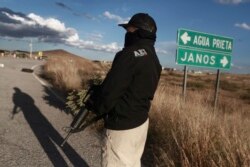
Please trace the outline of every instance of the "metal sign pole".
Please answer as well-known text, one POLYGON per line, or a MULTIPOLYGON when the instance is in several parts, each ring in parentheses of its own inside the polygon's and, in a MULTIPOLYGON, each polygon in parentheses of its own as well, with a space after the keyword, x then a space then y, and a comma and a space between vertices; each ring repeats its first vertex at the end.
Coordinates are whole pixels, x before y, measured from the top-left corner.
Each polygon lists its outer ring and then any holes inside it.
POLYGON ((183 92, 183 99, 185 103, 186 94, 186 90, 187 78, 187 66, 184 66, 184 74, 183 85, 183 89, 182 94, 183 92))
POLYGON ((217 106, 218 97, 219 89, 220 74, 220 69, 218 69, 217 72, 216 84, 215 89, 214 105, 213 111, 215 111, 217 106))

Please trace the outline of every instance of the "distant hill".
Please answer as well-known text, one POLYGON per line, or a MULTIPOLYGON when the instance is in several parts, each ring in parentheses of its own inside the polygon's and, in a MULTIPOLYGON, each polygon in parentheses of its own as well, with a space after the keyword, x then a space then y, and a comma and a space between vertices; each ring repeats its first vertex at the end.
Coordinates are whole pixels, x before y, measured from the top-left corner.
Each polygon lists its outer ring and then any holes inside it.
MULTIPOLYGON (((83 67, 87 70, 85 71, 94 71, 98 73, 105 73, 109 70, 110 66, 110 63, 106 63, 98 61, 93 61, 88 59, 81 56, 79 56, 69 52, 62 49, 58 49, 56 50, 52 50, 42 51, 43 55, 44 56, 49 59, 52 58, 61 59, 72 59, 72 61, 76 61, 78 65, 83 67)), ((38 52, 33 52, 33 56, 36 55, 38 55, 38 52)))
MULTIPOLYGON (((79 56, 69 52, 62 49, 58 49, 56 50, 52 50, 42 51, 44 57, 45 56, 49 56, 47 57, 52 56, 68 56, 66 57, 74 56, 79 57, 79 56)), ((33 54, 38 54, 38 52, 34 52, 33 54)))
MULTIPOLYGON (((106 63, 98 61, 93 61, 88 59, 81 56, 76 55, 65 50, 61 49, 56 49, 54 50, 47 50, 41 51, 44 59, 56 58, 57 59, 65 59, 77 61, 77 64, 80 64, 86 68, 90 70, 87 71, 105 71, 107 72, 110 68, 111 63, 106 63)), ((21 50, 13 50, 11 51, 3 49, 0 49, 0 55, 1 53, 5 54, 4 53, 8 56, 13 56, 14 54, 18 57, 27 58, 29 58, 30 54, 30 52, 21 50)), ((32 57, 35 58, 35 57, 39 57, 39 51, 33 51, 32 53, 32 57)))

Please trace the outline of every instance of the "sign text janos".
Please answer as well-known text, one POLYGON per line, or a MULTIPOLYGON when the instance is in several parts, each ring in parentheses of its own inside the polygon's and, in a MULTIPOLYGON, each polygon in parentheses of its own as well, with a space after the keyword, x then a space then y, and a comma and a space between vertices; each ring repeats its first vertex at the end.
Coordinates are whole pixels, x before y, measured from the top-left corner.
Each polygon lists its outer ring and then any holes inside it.
POLYGON ((204 51, 196 51, 188 49, 179 48, 178 55, 179 53, 178 61, 179 63, 177 64, 188 65, 197 66, 208 67, 212 67, 229 69, 230 68, 231 56, 229 55, 225 55, 218 53, 212 53, 204 51))
POLYGON ((176 62, 177 64, 197 66, 217 68, 225 69, 229 69, 231 64, 231 58, 233 43, 233 39, 225 37, 217 36, 205 33, 198 32, 184 29, 179 29, 178 32, 178 45, 176 58, 176 62))

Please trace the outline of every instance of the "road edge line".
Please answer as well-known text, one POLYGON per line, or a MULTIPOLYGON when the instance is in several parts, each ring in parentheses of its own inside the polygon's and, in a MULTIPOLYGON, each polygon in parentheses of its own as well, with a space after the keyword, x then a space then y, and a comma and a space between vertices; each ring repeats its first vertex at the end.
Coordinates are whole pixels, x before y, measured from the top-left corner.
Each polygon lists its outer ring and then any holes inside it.
MULTIPOLYGON (((65 100, 54 91, 53 91, 49 85, 42 80, 33 72, 32 74, 36 80, 38 80, 41 84, 47 88, 48 88, 49 91, 57 97, 55 98, 59 98, 57 99, 64 103, 67 102, 65 100)), ((33 70, 39 66, 42 66, 40 65, 35 65, 30 68, 33 70)))

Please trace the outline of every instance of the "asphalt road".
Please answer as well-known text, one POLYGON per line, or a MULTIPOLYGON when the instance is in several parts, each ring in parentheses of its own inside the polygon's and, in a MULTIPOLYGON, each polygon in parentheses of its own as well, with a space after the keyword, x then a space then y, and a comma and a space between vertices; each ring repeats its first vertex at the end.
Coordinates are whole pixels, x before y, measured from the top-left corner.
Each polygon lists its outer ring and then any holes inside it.
POLYGON ((69 125, 73 118, 64 111, 64 105, 52 92, 35 77, 34 73, 24 72, 20 70, 23 68, 31 68, 35 66, 39 70, 39 65, 43 63, 43 61, 22 59, 4 58, 0 58, 0 64, 4 64, 4 67, 0 66, 0 167, 45 167, 56 166, 60 167, 69 166, 83 167, 87 166, 94 167, 99 167, 101 158, 100 135, 95 130, 88 128, 84 131, 77 134, 73 134, 69 139, 67 144, 62 149, 60 145, 66 134, 62 129, 64 127, 69 125))

